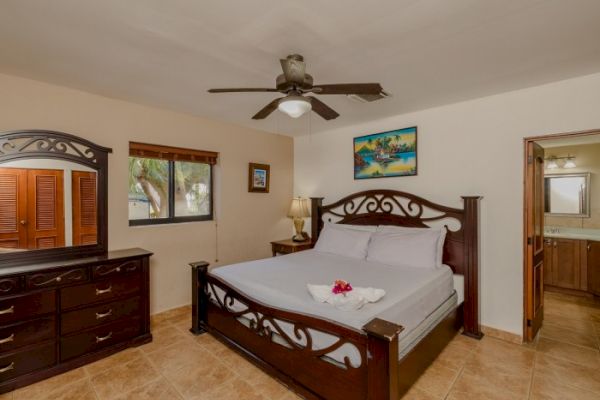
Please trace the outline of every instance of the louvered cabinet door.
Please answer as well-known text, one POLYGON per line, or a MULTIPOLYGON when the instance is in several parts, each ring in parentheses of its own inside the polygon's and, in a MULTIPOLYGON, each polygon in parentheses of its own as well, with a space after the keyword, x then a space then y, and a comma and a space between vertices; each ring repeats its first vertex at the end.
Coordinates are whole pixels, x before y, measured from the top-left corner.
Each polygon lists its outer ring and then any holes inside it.
POLYGON ((40 249, 60 247, 64 247, 65 243, 64 212, 64 179, 62 170, 41 170, 28 169, 28 213, 29 219, 27 223, 28 227, 28 243, 30 249, 40 249))
POLYGON ((26 224, 27 218, 27 171, 23 169, 11 168, 0 168, 0 252, 4 249, 27 249, 28 245, 27 241, 28 237, 26 224))
POLYGON ((72 193, 73 215, 73 245, 89 245, 97 243, 97 212, 96 195, 97 187, 96 172, 72 171, 72 193))

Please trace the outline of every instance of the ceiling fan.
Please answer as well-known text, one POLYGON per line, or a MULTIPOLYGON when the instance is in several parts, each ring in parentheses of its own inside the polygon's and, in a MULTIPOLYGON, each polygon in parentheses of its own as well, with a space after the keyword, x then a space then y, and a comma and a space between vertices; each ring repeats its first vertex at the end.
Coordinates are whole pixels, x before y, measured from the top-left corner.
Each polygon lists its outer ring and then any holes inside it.
POLYGON ((279 61, 284 72, 276 78, 276 88, 241 88, 209 89, 208 93, 249 92, 279 92, 287 96, 273 100, 251 118, 258 120, 267 118, 276 108, 293 118, 297 118, 312 109, 316 113, 326 120, 336 119, 339 114, 314 96, 303 96, 307 93, 313 93, 319 95, 354 95, 365 101, 372 101, 387 97, 379 83, 359 83, 343 84, 313 85, 313 77, 306 72, 306 66, 303 56, 294 53, 279 61))

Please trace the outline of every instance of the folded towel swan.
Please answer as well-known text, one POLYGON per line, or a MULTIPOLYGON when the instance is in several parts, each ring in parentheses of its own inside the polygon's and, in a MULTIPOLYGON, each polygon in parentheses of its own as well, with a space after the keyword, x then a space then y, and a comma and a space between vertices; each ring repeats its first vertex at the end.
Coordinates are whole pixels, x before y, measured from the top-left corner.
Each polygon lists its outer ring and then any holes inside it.
POLYGON ((368 287, 370 288, 364 288, 356 287, 351 291, 344 294, 334 294, 332 291, 334 285, 317 285, 307 284, 307 289, 315 301, 323 303, 328 303, 343 311, 353 311, 358 310, 368 303, 373 303, 378 301, 385 296, 385 290, 368 287))

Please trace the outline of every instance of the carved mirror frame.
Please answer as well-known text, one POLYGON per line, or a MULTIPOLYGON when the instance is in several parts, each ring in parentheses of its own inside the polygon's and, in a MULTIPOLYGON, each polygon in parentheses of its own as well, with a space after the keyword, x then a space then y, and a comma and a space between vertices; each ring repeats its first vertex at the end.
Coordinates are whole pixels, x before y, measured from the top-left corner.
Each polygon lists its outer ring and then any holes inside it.
POLYGON ((5 162, 23 159, 54 159, 65 160, 84 165, 97 171, 97 243, 93 245, 86 245, 48 249, 42 249, 11 253, 0 254, 0 268, 10 266, 63 259, 70 259, 98 255, 106 252, 108 247, 108 182, 107 178, 108 166, 108 154, 113 151, 109 148, 103 147, 73 135, 57 131, 43 130, 20 130, 0 133, 0 165, 5 162))

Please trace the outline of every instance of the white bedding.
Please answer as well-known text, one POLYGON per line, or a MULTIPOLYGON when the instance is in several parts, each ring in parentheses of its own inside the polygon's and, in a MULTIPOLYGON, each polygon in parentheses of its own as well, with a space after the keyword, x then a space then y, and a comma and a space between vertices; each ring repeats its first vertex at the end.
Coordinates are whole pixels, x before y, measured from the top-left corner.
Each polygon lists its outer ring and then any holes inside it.
MULTIPOLYGON (((410 335, 412 331, 454 294, 456 282, 460 286, 456 292, 460 302, 463 297, 462 279, 455 277, 448 266, 430 269, 393 266, 352 258, 310 250, 284 256, 230 265, 213 269, 210 273, 223 279, 237 289, 258 301, 284 309, 330 319, 360 330, 366 323, 376 317, 397 323, 405 328, 399 340, 410 335), (314 302, 306 288, 306 283, 327 284, 332 282, 336 279, 344 279, 354 286, 373 287, 384 289, 387 295, 378 302, 365 305, 362 309, 355 311, 341 311, 328 304, 314 302)), ((328 356, 336 360, 343 360, 343 352, 355 361, 352 349, 344 349, 328 356)), ((313 337, 316 347, 320 348, 332 343, 326 338, 313 337)), ((360 365, 360 360, 351 364, 360 365)))

